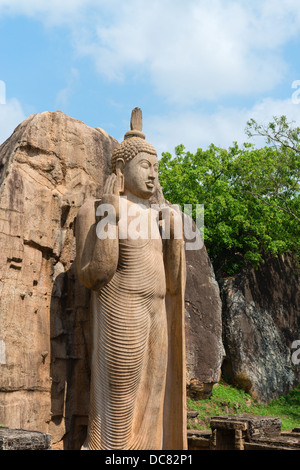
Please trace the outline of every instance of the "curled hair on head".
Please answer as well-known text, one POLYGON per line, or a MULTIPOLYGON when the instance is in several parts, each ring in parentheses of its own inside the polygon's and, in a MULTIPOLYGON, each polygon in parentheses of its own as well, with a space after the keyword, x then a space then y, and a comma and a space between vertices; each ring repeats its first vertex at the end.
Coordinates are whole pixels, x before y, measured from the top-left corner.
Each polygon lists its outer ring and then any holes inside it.
POLYGON ((114 174, 116 171, 116 163, 119 158, 123 159, 125 164, 140 153, 145 152, 152 155, 156 155, 157 153, 153 146, 149 143, 142 139, 138 137, 132 137, 125 140, 120 144, 116 148, 113 153, 111 161, 111 170, 114 174))
POLYGON ((126 133, 124 137, 124 141, 119 144, 115 149, 112 155, 111 164, 111 169, 112 173, 116 173, 116 163, 119 158, 123 159, 125 164, 140 153, 145 152, 152 155, 157 155, 157 153, 153 146, 149 143, 145 141, 145 136, 142 132, 142 113, 140 108, 134 108, 131 115, 131 120, 130 124, 131 130, 126 133))

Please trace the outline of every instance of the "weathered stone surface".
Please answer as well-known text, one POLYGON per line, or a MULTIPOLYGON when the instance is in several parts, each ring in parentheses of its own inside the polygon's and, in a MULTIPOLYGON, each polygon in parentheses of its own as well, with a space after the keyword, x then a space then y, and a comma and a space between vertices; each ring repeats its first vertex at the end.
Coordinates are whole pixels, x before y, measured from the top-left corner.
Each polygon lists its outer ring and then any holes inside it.
POLYGON ((245 442, 244 446, 244 450, 267 450, 271 451, 276 450, 282 451, 286 450, 288 451, 295 450, 299 451, 300 447, 300 441, 288 436, 279 436, 281 437, 269 438, 258 438, 251 442, 245 442))
MULTIPOLYGON (((78 281, 74 262, 75 256, 74 222, 79 208, 88 198, 96 198, 102 193, 104 180, 110 172, 110 156, 117 142, 99 128, 94 129, 59 112, 46 112, 27 118, 0 148, 0 387, 0 423, 11 428, 33 430, 50 433, 54 447, 64 438, 64 448, 79 448, 85 438, 89 402, 90 352, 89 291, 78 281)), ((209 392, 213 383, 219 380, 222 353, 221 332, 221 307, 219 293, 205 248, 197 252, 187 252, 187 288, 186 301, 188 382, 209 392)), ((159 202, 163 196, 158 192, 155 200, 159 202)))
POLYGON ((187 277, 185 297, 186 315, 186 339, 187 347, 186 356, 188 392, 191 397, 198 398, 207 398, 211 393, 213 385, 219 381, 222 362, 224 355, 224 350, 222 342, 222 307, 218 285, 215 279, 214 272, 204 245, 200 253, 195 251, 186 251, 187 277))
POLYGON ((281 430, 281 419, 277 417, 267 416, 263 416, 247 414, 240 414, 238 415, 227 415, 212 417, 210 421, 210 425, 212 429, 218 429, 231 430, 238 429, 242 430, 247 431, 247 439, 251 441, 253 439, 258 438, 273 437, 280 436, 281 430))
POLYGON ((247 414, 240 415, 226 415, 213 417, 210 421, 211 430, 195 430, 191 429, 187 431, 189 450, 299 450, 300 446, 300 435, 295 432, 281 432, 281 421, 279 417, 259 416, 247 414))
POLYGON ((230 278, 220 282, 223 305, 223 339, 226 355, 223 366, 223 371, 232 383, 239 386, 252 395, 262 401, 267 401, 289 392, 300 380, 300 367, 292 364, 292 345, 295 340, 299 340, 300 320, 299 271, 297 263, 291 256, 286 255, 276 258, 270 258, 257 270, 248 270, 234 278, 230 278))
POLYGON ((0 450, 14 451, 17 450, 51 450, 51 436, 48 434, 37 432, 28 431, 19 429, 11 429, 3 427, 0 430, 0 450))
POLYGON ((211 431, 209 430, 192 430, 192 429, 187 431, 188 441, 188 449, 191 450, 210 450, 211 431))
POLYGON ((211 448, 215 450, 245 450, 245 442, 250 442, 260 440, 263 442, 271 438, 279 439, 281 431, 281 421, 279 417, 259 416, 244 414, 239 415, 229 415, 212 417, 210 421, 210 426, 212 430, 211 448))
POLYGON ((88 394, 89 294, 77 279, 74 266, 75 248, 73 228, 77 211, 86 198, 96 197, 102 187, 104 175, 108 172, 109 158, 116 141, 101 130, 92 128, 59 112, 46 112, 27 118, 0 148, 1 185, 0 192, 0 290, 1 294, 0 309, 1 370, 0 375, 0 423, 7 426, 51 433, 54 442, 60 441, 75 425, 77 432, 84 427, 87 413, 88 394))

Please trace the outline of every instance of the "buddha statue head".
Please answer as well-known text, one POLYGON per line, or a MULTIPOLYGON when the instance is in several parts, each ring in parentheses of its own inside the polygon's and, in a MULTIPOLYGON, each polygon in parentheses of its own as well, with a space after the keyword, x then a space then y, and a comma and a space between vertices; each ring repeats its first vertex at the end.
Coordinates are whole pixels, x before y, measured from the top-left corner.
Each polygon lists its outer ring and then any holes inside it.
POLYGON ((157 186, 158 178, 158 170, 157 153, 153 146, 145 140, 145 136, 142 132, 142 112, 138 107, 132 111, 130 124, 131 130, 126 133, 123 141, 117 146, 112 155, 111 166, 112 173, 117 175, 119 183, 119 189, 120 193, 128 196, 132 194, 138 198, 149 199, 153 194, 157 186))

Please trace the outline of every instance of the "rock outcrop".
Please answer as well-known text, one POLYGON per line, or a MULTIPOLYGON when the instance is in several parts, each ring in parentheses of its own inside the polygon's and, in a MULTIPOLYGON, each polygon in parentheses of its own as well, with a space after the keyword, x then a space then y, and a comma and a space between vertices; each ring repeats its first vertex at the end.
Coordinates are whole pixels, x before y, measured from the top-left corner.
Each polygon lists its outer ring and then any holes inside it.
MULTIPOLYGON (((12 136, 0 146, 0 402, 0 424, 13 428, 19 428, 51 434, 53 448, 78 449, 85 438, 89 400, 90 348, 89 291, 78 281, 75 266, 75 250, 74 227, 78 210, 86 199, 99 197, 102 192, 104 180, 110 172, 110 158, 117 141, 99 128, 92 128, 59 112, 46 112, 30 117, 18 126, 12 136)), ((187 333, 187 384, 196 384, 194 389, 208 392, 219 377, 222 357, 221 322, 221 306, 219 292, 205 248, 199 251, 187 253, 188 274, 186 303, 187 333)), ((162 197, 160 192, 156 197, 159 201, 162 197)))
POLYGON ((188 395, 196 399, 207 398, 211 395, 213 385, 220 380, 221 367, 224 356, 224 350, 222 340, 222 320, 220 312, 222 311, 222 305, 219 293, 219 287, 214 275, 214 271, 204 247, 199 254, 194 251, 186 251, 187 275, 185 298, 186 312, 186 358, 188 377, 188 395))
POLYGON ((293 351, 292 346, 294 342, 300 340, 300 307, 299 284, 299 267, 297 262, 290 254, 275 258, 268 258, 257 270, 251 269, 246 270, 234 278, 230 278, 220 282, 223 307, 223 339, 226 355, 222 368, 226 378, 232 383, 240 387, 261 401, 266 402, 287 393, 300 382, 300 366, 292 363, 293 351))
POLYGON ((86 418, 88 402, 88 366, 87 349, 89 341, 89 293, 77 279, 74 262, 75 253, 74 222, 78 209, 88 197, 96 197, 103 186, 103 179, 109 171, 108 157, 117 142, 99 129, 92 129, 78 120, 72 119, 60 112, 46 112, 27 118, 0 148, 1 183, 0 192, 0 287, 1 291, 0 310, 0 340, 2 345, 0 381, 0 423, 12 428, 19 428, 51 433, 53 443, 60 441, 72 429, 80 429, 76 422, 86 418))

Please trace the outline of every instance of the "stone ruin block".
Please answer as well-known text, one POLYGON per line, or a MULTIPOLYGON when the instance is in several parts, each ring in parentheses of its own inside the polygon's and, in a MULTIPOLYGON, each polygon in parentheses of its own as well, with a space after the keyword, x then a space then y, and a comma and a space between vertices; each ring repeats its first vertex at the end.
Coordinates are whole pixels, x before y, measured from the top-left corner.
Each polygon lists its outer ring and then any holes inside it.
POLYGON ((18 429, 12 429, 4 427, 0 427, 0 450, 51 450, 51 435, 49 434, 34 431, 30 431, 18 429))
POLYGON ((216 450, 244 450, 245 442, 252 442, 258 439, 266 439, 279 437, 281 432, 281 422, 280 418, 276 417, 260 416, 244 414, 245 415, 228 415, 211 418, 210 424, 212 432, 212 447, 216 450))

